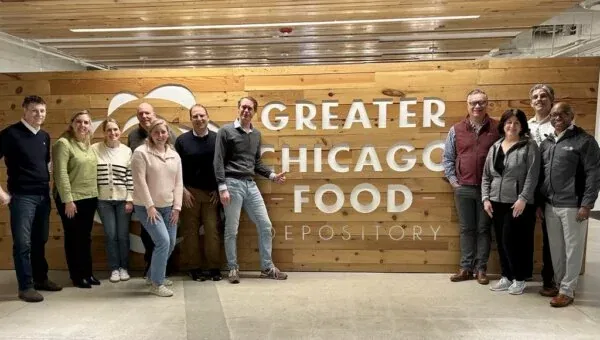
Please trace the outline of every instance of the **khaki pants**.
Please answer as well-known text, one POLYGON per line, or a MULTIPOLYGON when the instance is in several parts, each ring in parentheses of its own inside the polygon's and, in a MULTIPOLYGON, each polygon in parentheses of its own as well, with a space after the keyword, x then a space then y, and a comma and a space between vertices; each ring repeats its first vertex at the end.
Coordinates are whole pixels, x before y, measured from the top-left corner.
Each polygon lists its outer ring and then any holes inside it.
POLYGON ((182 207, 180 229, 179 234, 183 239, 180 245, 181 252, 180 256, 183 268, 192 269, 197 269, 202 267, 201 239, 199 233, 200 226, 204 225, 204 253, 207 263, 206 269, 217 269, 221 268, 221 240, 218 228, 218 204, 212 205, 210 201, 210 192, 193 188, 187 188, 190 192, 194 199, 194 205, 190 208, 182 207))
POLYGON ((578 208, 562 208, 554 207, 550 204, 546 204, 545 209, 545 218, 547 226, 551 256, 554 269, 556 283, 558 284, 560 293, 574 298, 574 292, 576 288, 583 261, 586 237, 587 233, 588 221, 577 222, 576 219, 578 208))

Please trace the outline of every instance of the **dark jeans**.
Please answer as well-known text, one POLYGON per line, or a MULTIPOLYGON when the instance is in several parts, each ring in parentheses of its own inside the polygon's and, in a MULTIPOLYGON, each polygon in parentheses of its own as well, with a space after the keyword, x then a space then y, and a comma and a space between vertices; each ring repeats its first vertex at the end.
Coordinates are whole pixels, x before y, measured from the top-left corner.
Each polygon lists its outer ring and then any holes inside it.
POLYGON ((531 205, 527 205, 522 214, 516 218, 513 218, 513 214, 512 203, 504 203, 492 202, 493 212, 493 221, 497 245, 502 271, 502 275, 510 280, 523 281, 531 275, 531 252, 535 227, 535 206, 531 205))
POLYGON ((455 189, 454 193, 456 206, 460 225, 460 241, 461 253, 460 268, 470 271, 487 271, 487 265, 489 257, 491 240, 491 221, 489 217, 483 209, 483 204, 481 200, 481 187, 463 185, 455 189))
POLYGON ((106 242, 106 247, 108 263, 111 270, 118 270, 119 268, 128 269, 130 244, 129 233, 129 226, 131 217, 131 213, 125 211, 126 201, 102 200, 98 200, 98 213, 104 227, 106 242))
POLYGON ((51 204, 49 195, 24 195, 16 194, 11 197, 9 205, 11 230, 13 241, 13 257, 19 290, 25 290, 33 287, 33 282, 44 282, 47 278, 48 266, 45 256, 45 245, 48 239, 50 207, 51 204))
POLYGON ((97 205, 97 198, 91 198, 74 201, 77 208, 77 212, 73 218, 68 218, 65 213, 65 205, 57 194, 55 197, 56 206, 62 221, 64 232, 64 244, 67 263, 69 269, 70 277, 73 281, 89 278, 92 274, 91 237, 91 232, 93 225, 93 220, 97 205))
POLYGON ((549 243, 547 227, 545 219, 542 220, 543 244, 543 265, 541 273, 543 281, 543 287, 548 288, 555 287, 554 277, 554 273, 549 243))

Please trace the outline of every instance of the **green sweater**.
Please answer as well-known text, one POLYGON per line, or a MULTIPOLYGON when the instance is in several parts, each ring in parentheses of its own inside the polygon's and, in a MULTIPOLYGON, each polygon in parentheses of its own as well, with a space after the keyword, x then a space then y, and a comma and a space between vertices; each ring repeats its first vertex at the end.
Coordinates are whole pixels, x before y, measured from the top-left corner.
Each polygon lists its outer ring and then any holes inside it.
POLYGON ((53 174, 54 180, 54 192, 58 191, 61 201, 65 203, 99 196, 98 195, 97 188, 97 158, 92 148, 71 138, 60 137, 53 146, 52 151, 53 174))

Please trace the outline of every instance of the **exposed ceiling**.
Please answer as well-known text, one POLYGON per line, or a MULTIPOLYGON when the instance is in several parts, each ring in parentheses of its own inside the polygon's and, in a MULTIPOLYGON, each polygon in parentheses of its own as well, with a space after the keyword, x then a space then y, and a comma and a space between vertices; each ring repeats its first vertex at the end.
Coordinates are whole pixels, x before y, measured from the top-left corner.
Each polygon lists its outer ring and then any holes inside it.
POLYGON ((577 5, 582 0, 397 0, 313 0, 264 0, 260 1, 214 0, 201 1, 181 0, 148 1, 144 0, 50 0, 42 1, 0 0, 0 32, 23 39, 20 44, 80 59, 91 64, 120 68, 232 66, 374 62, 443 59, 473 59, 481 57, 509 42, 519 34, 577 5), (118 29, 109 32, 102 29, 118 29), (90 32, 81 30, 100 29, 90 32))

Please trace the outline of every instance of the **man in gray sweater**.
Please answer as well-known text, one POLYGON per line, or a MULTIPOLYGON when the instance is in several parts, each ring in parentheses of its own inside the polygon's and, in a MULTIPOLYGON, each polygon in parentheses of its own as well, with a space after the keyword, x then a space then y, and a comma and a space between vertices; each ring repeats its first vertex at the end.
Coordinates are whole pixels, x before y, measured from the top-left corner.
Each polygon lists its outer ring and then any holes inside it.
POLYGON ((583 259, 589 214, 597 198, 600 187, 600 149, 594 137, 572 123, 575 114, 567 103, 557 103, 551 108, 550 121, 555 130, 540 145, 542 168, 540 175, 540 192, 545 203, 544 215, 546 220, 551 254, 555 275, 555 280, 559 285, 558 295, 552 298, 550 304, 554 307, 565 307, 573 302, 575 290, 583 259))
POLYGON ((279 270, 272 262, 272 225, 268 215, 264 201, 253 178, 256 173, 280 184, 285 182, 285 173, 276 174, 261 162, 261 133, 252 125, 251 121, 258 108, 258 102, 253 97, 242 97, 238 102, 238 117, 234 122, 221 127, 217 135, 214 160, 213 164, 218 185, 220 200, 224 207, 225 222, 224 243, 229 270, 229 282, 234 283, 239 283, 239 267, 237 261, 236 245, 241 208, 243 207, 250 218, 257 226, 261 271, 261 277, 282 280, 287 279, 287 275, 279 270))

